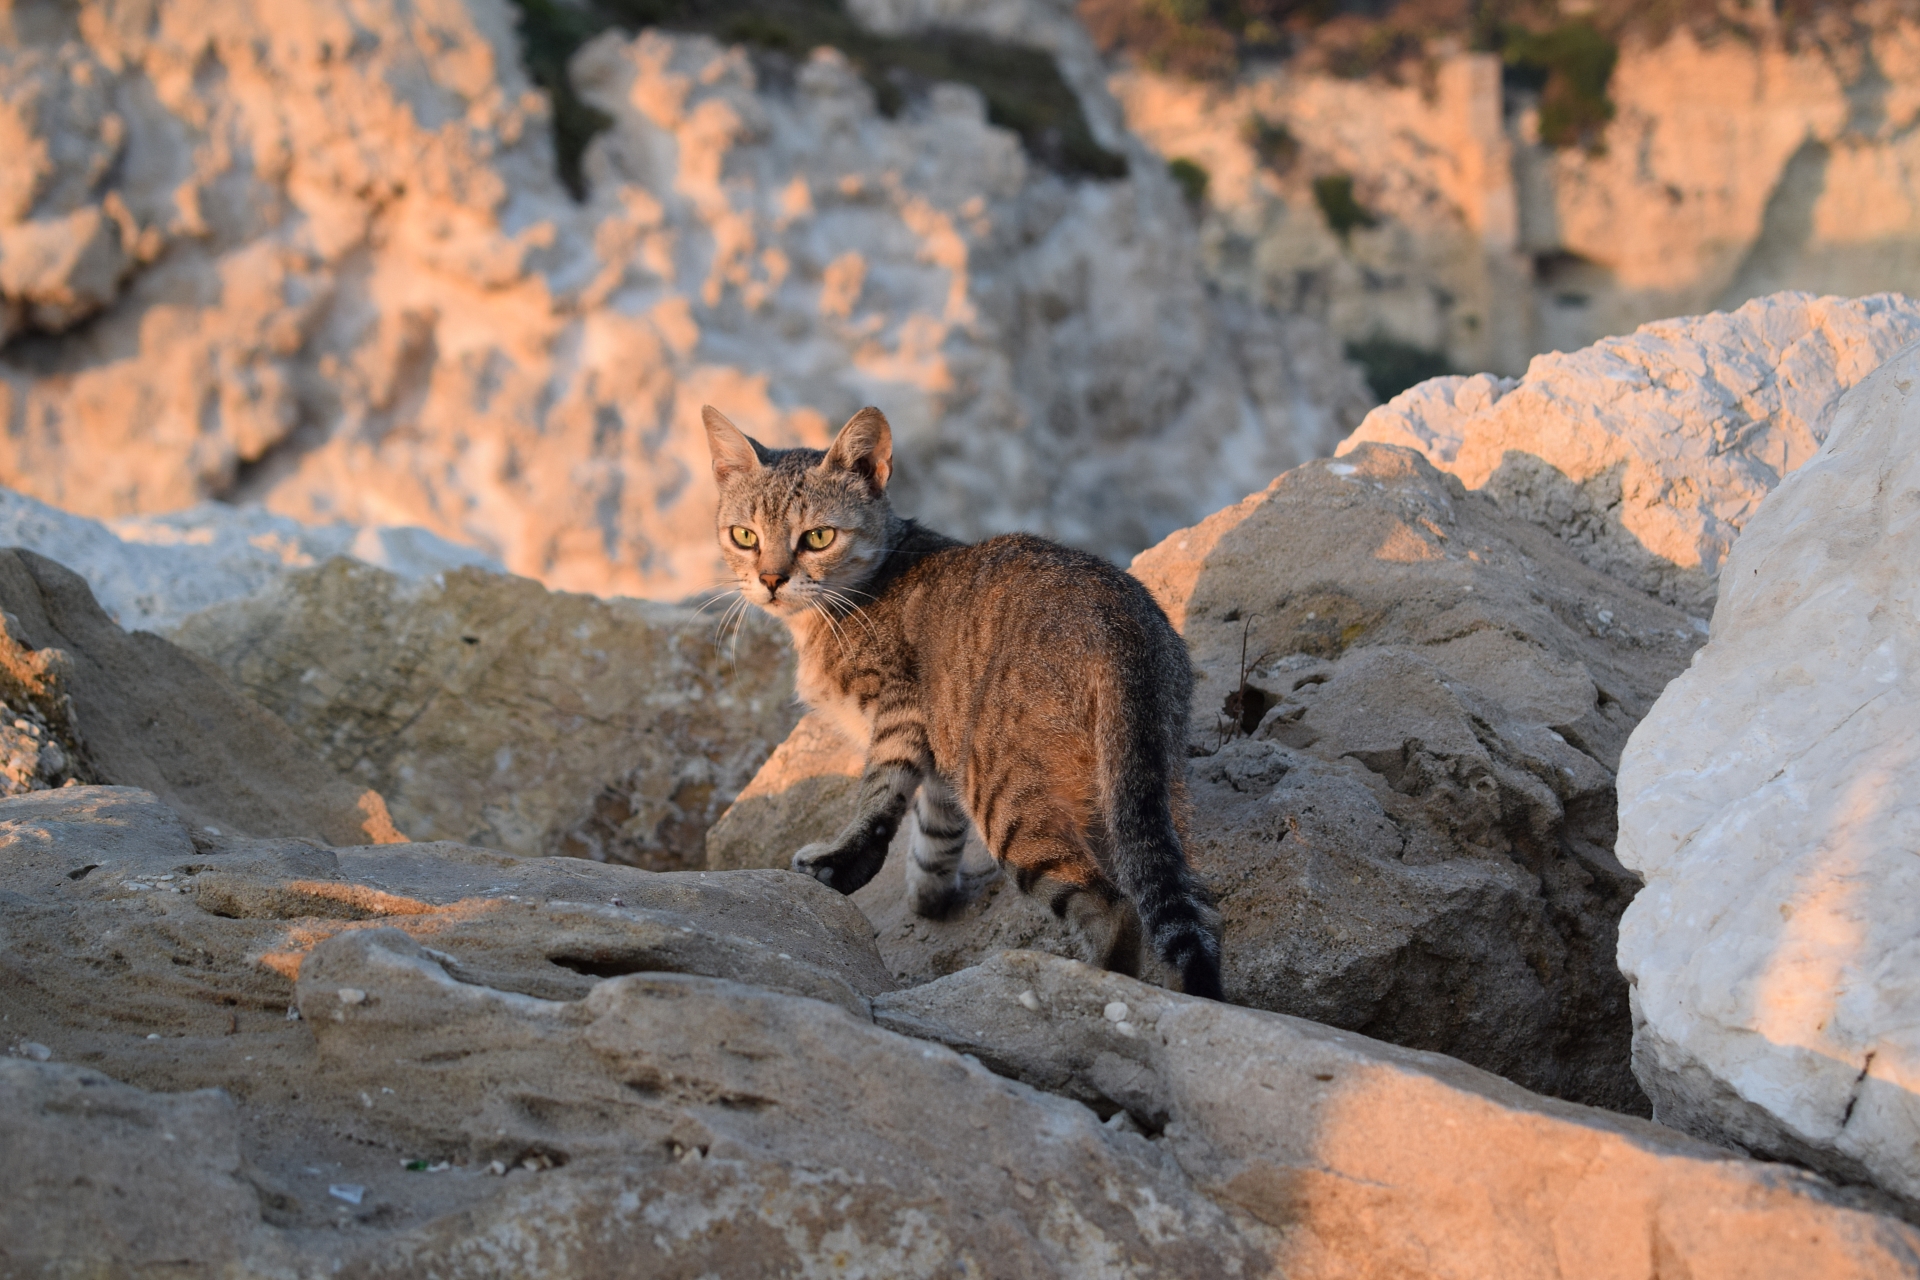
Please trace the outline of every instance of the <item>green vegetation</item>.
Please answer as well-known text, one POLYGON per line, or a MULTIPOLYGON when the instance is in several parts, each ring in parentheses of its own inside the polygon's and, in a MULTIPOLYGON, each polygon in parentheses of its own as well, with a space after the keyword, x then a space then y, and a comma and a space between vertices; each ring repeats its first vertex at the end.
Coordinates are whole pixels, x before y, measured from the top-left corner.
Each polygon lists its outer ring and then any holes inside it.
POLYGON ((1210 176, 1207 170, 1196 162, 1186 157, 1177 157, 1168 163, 1168 173, 1181 188, 1189 205, 1197 207, 1203 202, 1210 182, 1210 176))
POLYGON ((1344 344, 1347 358, 1362 366, 1367 384, 1382 403, 1420 382, 1455 372, 1443 352, 1422 347, 1392 338, 1381 332, 1363 340, 1344 344))
POLYGON ((1355 197, 1352 176, 1344 173, 1336 173, 1315 178, 1312 185, 1314 197, 1329 228, 1345 242, 1356 228, 1370 228, 1377 225, 1377 219, 1355 197))
POLYGON ((1575 19, 1537 34, 1513 26, 1504 31, 1500 49, 1510 77, 1540 91, 1539 137, 1549 146, 1599 148, 1601 135, 1616 110, 1605 92, 1618 58, 1618 46, 1588 21, 1575 19))
POLYGON ((1300 143, 1285 124, 1270 121, 1260 115, 1252 115, 1243 123, 1242 138, 1254 152, 1260 164, 1275 174, 1283 175, 1290 171, 1299 158, 1301 151, 1300 143))
POLYGON ((580 162, 592 136, 611 122, 577 97, 565 73, 567 61, 582 43, 612 26, 631 32, 647 26, 710 34, 725 42, 744 44, 766 57, 795 59, 824 44, 841 50, 872 87, 881 110, 892 116, 936 81, 968 83, 983 95, 990 122, 1018 133, 1031 156, 1069 177, 1109 179, 1126 175, 1126 159, 1101 147, 1093 137, 1077 99, 1047 52, 958 31, 932 31, 906 37, 881 36, 856 23, 837 0, 512 0, 518 9, 528 72, 553 100, 556 154, 562 177, 577 199, 585 194, 580 162))

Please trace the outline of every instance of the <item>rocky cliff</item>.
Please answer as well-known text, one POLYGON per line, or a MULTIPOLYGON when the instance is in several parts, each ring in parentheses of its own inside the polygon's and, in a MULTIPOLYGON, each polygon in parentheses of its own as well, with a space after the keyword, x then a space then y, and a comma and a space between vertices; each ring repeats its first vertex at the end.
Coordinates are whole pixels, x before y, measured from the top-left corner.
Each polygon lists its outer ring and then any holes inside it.
POLYGON ((1466 51, 1468 39, 1485 39, 1463 15, 1440 37, 1387 32, 1341 58, 1251 56, 1229 75, 1181 75, 1120 51, 1110 78, 1128 125, 1168 160, 1187 159, 1206 174, 1202 234, 1209 277, 1235 293, 1324 321, 1351 343, 1386 338, 1468 371, 1517 375, 1535 353, 1572 350, 1662 316, 1728 307, 1782 288, 1841 294, 1920 289, 1920 145, 1912 128, 1920 103, 1920 25, 1896 6, 1720 9, 1723 23, 1627 32, 1613 46, 1581 18, 1597 6, 1562 6, 1559 18, 1612 62, 1593 91, 1594 127, 1581 138, 1542 137, 1543 94, 1512 56, 1466 51))
POLYGON ((964 86, 933 85, 887 116, 866 81, 829 49, 773 66, 700 36, 606 34, 574 58, 574 84, 612 123, 587 153, 588 201, 575 204, 556 175, 546 99, 530 89, 505 0, 343 10, 326 4, 9 7, 0 13, 0 138, 12 155, 0 201, 0 482, 72 512, 103 517, 172 511, 209 497, 252 499, 309 522, 420 526, 558 588, 659 596, 689 595, 712 582, 711 498, 697 406, 711 400, 771 444, 815 443, 857 405, 884 401, 909 459, 899 483, 921 514, 963 536, 1029 526, 1121 558, 1331 446, 1366 408, 1367 394, 1321 325, 1211 298, 1182 198, 1146 151, 1109 124, 1107 140, 1146 159, 1129 178, 1066 178, 1034 162, 964 86))

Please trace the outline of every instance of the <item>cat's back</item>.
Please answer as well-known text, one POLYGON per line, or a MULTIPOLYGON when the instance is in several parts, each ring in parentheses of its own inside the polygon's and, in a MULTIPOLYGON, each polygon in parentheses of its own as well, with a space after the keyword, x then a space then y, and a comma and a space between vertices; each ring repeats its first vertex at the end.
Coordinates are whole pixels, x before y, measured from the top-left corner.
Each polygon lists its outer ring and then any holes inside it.
POLYGON ((1184 643, 1144 585, 1108 560, 1031 534, 1013 533, 970 544, 947 544, 925 555, 901 577, 903 620, 924 648, 1016 648, 1061 655, 1103 653, 1120 660, 1165 659, 1188 671, 1184 643))

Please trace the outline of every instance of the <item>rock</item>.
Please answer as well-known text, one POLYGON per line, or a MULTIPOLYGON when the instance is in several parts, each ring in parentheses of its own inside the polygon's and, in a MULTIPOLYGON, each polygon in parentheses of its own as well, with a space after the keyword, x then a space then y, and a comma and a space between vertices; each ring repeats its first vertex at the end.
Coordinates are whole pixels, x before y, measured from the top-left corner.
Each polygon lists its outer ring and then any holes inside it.
MULTIPOLYGON (((1636 10, 1599 20, 1609 119, 1590 145, 1543 142, 1541 92, 1518 82, 1498 52, 1468 52, 1478 38, 1467 17, 1326 24, 1293 32, 1294 57, 1255 50, 1230 79, 1192 80, 1116 52, 1107 78, 1128 128, 1165 161, 1185 157, 1210 176, 1198 217, 1206 278, 1223 291, 1320 321, 1354 344, 1387 337, 1458 370, 1518 375, 1537 353, 1575 350, 1661 317, 1732 308, 1780 289, 1851 295, 1893 289, 1920 296, 1913 246, 1920 237, 1920 213, 1902 185, 1917 145, 1905 130, 1917 74, 1905 51, 1920 32, 1912 13, 1851 7, 1793 17, 1753 14, 1735 39, 1726 26, 1652 25, 1636 10), (1363 221, 1336 228, 1316 196, 1315 181, 1346 176, 1363 221)), ((1569 13, 1545 20, 1577 40, 1586 21, 1569 13)), ((1058 12, 1047 0, 1002 0, 997 6, 1058 12)), ((1153 8, 1151 4, 1082 5, 1085 11, 1153 8)), ((1390 357, 1375 364, 1376 376, 1394 377, 1390 357)))
POLYGON ((336 559, 321 567, 288 574, 263 595, 218 606, 187 619, 174 634, 180 644, 216 664, 252 697, 282 718, 336 770, 386 795, 399 828, 418 839, 451 839, 525 855, 558 854, 672 870, 700 865, 706 830, 794 724, 792 655, 783 631, 756 616, 723 636, 720 611, 549 592, 533 581, 467 568, 412 583, 366 564, 336 559))
POLYGON ((203 499, 254 500, 307 523, 416 524, 558 589, 678 598, 709 587, 718 567, 700 404, 713 401, 768 444, 817 444, 858 405, 884 403, 901 441, 900 489, 961 534, 1030 527, 1122 557, 1336 442, 1373 401, 1320 323, 1217 305, 1201 282, 1190 212, 1157 164, 1119 181, 1067 180, 1031 162, 970 88, 935 84, 890 117, 846 60, 827 50, 763 78, 745 50, 686 35, 604 36, 575 56, 574 84, 614 124, 587 153, 588 199, 576 204, 555 174, 548 105, 522 74, 509 4, 467 0, 437 8, 430 30, 390 3, 347 14, 331 3, 160 5, 136 17, 92 0, 32 23, 2 19, 1 130, 34 159, 4 179, 0 211, 74 263, 9 299, 9 322, 28 334, 0 354, 0 484, 94 518, 177 511, 203 499), (81 271, 95 241, 123 257, 81 271), (97 308, 82 329, 54 333, 85 308, 97 308))
POLYGON ((1105 1128, 1086 1107, 1000 1078, 957 1053, 873 1027, 866 1006, 891 986, 858 912, 832 891, 786 872, 663 875, 566 859, 525 860, 447 845, 337 851, 299 842, 225 841, 197 849, 176 816, 142 792, 87 787, 0 804, 0 924, 13 944, 0 953, 0 1003, 10 1028, 51 1046, 59 1058, 19 1084, 27 1064, 5 1064, 6 1122, 43 1150, 76 1136, 43 1164, 8 1166, 7 1212, 34 1229, 0 1233, 0 1257, 117 1272, 151 1249, 188 1271, 237 1257, 242 1271, 395 1275, 502 1265, 550 1276, 598 1276, 642 1266, 648 1274, 691 1275, 834 1267, 867 1275, 946 1275, 956 1264, 998 1275, 1117 1274, 1263 1274, 1262 1243, 1235 1212, 1196 1194, 1180 1167, 1140 1137, 1105 1128), (83 1067, 108 1073, 127 1128, 198 1108, 211 1112, 177 1167, 146 1170, 144 1144, 115 1170, 98 1170, 97 1120, 59 1115, 40 1097, 97 1078, 83 1067), (212 1186, 207 1215, 175 1214, 130 1245, 55 1211, 76 1175, 137 1194, 154 1178, 173 1178, 186 1196, 212 1186), (245 1215, 229 1216, 237 1179, 259 1190, 245 1215), (290 978, 287 945, 309 948, 290 978), (231 1102, 188 1091, 222 1085, 231 1102), (358 1204, 328 1192, 358 1186, 358 1204))
POLYGON ((703 861, 709 869, 786 868, 793 852, 804 845, 836 835, 850 814, 865 756, 821 714, 808 711, 773 751, 706 835, 703 861))
POLYGON ((1412 447, 1474 489, 1487 489, 1508 512, 1540 523, 1566 539, 1587 563, 1702 617, 1711 611, 1719 568, 1742 527, 1775 484, 1811 457, 1826 437, 1835 398, 1920 336, 1920 302, 1889 294, 1851 300, 1784 294, 1752 301, 1734 312, 1661 321, 1579 351, 1537 357, 1519 383, 1484 375, 1427 381, 1374 411, 1340 448, 1347 452, 1368 441, 1412 447))
POLYGON ((1884 1216, 1808 1174, 1735 1158, 1643 1121, 1535 1097, 1498 1078, 1435 1054, 1414 1052, 1295 1019, 1187 998, 1050 956, 1013 952, 935 983, 884 996, 874 1006, 880 1025, 943 1042, 1037 1087, 1085 1100, 1119 1124, 1148 1131, 1202 1190, 1281 1233, 1271 1259, 1286 1276, 1553 1276, 1834 1277, 1912 1275, 1920 1268, 1920 1230, 1884 1216))
MULTIPOLYGON (((1615 921, 1640 883, 1614 859, 1614 765, 1629 732, 1699 642, 1687 616, 1583 565, 1558 538, 1469 491, 1408 450, 1366 444, 1337 462, 1314 462, 1139 556, 1133 566, 1186 638, 1199 673, 1191 737, 1189 857, 1221 901, 1229 999, 1460 1057, 1544 1093, 1644 1113, 1647 1105, 1630 1073, 1627 990, 1613 962, 1615 921)), ((860 760, 835 738, 809 729, 784 744, 709 838, 709 865, 784 866, 798 844, 835 830, 860 760)), ((892 973, 909 984, 944 976, 1006 945, 1075 954, 1063 927, 1007 886, 994 884, 952 921, 923 921, 905 910, 899 846, 879 877, 857 895, 892 973)))
POLYGON ((402 841, 379 792, 349 783, 323 765, 283 723, 238 692, 218 671, 152 633, 121 631, 102 611, 80 577, 31 551, 0 551, 0 691, 11 727, 35 739, 38 755, 31 773, 8 766, 28 790, 83 780, 140 786, 155 792, 196 824, 228 832, 312 837, 352 844, 402 841))
POLYGON ((0 1144, 6 1151, 5 1196, 0 1198, 0 1266, 15 1274, 70 1274, 77 1259, 127 1271, 166 1272, 190 1258, 202 1274, 235 1267, 250 1250, 260 1218, 258 1192, 244 1177, 237 1110, 230 1096, 216 1088, 161 1095, 122 1084, 94 1071, 69 1065, 0 1059, 0 1144))
POLYGON ((308 526, 255 505, 237 506, 207 501, 167 515, 123 517, 107 523, 69 514, 11 490, 0 487, 0 546, 22 546, 73 570, 86 580, 98 603, 116 623, 129 630, 166 631, 191 614, 220 602, 258 594, 288 570, 313 566, 335 556, 349 556, 410 578, 421 578, 466 565, 498 571, 500 566, 482 553, 414 527, 308 526))
POLYGON ((1821 450, 1766 498, 1727 560, 1709 644, 1663 694, 1631 739, 1621 765, 1620 858, 1647 880, 1621 923, 1619 963, 1633 985, 1635 1071, 1666 1124, 1876 1185, 1920 1208, 1920 862, 1920 601, 1913 567, 1920 562, 1920 412, 1911 399, 1920 353, 1910 349, 1845 394, 1821 450))

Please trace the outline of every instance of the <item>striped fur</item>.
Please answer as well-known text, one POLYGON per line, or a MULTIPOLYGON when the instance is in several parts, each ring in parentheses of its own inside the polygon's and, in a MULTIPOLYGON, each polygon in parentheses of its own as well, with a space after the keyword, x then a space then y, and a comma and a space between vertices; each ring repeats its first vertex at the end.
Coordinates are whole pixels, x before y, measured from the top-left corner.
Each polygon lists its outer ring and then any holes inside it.
POLYGON ((800 655, 800 695, 868 749, 853 817, 833 839, 798 851, 793 867, 849 894, 878 873, 899 823, 911 813, 909 902, 921 915, 941 917, 966 900, 959 855, 970 823, 1022 891, 1037 896, 1071 924, 1097 963, 1136 973, 1142 939, 1191 994, 1220 997, 1219 916, 1185 863, 1178 814, 1192 673, 1185 645, 1142 584, 1103 559, 1022 534, 965 545, 893 515, 884 494, 892 462, 890 428, 876 408, 854 415, 827 451, 765 449, 709 407, 704 412, 719 490, 718 539, 747 599, 788 623, 800 655))

